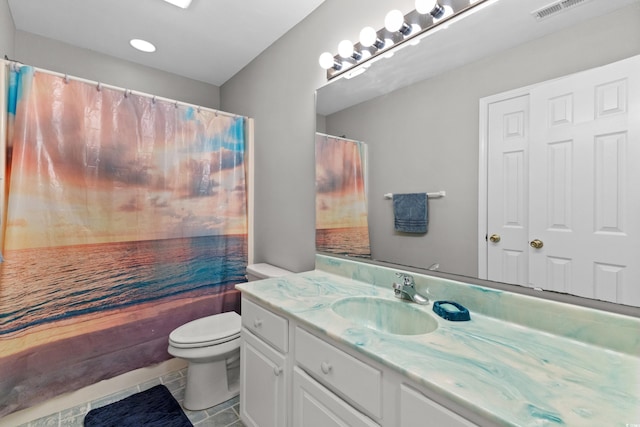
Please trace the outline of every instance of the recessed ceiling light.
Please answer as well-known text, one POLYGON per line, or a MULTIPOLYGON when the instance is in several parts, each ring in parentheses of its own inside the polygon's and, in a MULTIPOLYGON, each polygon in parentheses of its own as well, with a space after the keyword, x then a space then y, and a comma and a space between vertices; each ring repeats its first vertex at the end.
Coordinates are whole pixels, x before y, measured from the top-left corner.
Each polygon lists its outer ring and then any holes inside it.
POLYGON ((171 4, 184 9, 188 8, 192 0, 164 0, 167 2, 171 4))
POLYGON ((140 50, 141 51, 151 53, 149 52, 153 52, 157 49, 156 48, 153 44, 147 41, 140 39, 133 39, 131 40, 130 41, 130 45, 136 49, 140 50))

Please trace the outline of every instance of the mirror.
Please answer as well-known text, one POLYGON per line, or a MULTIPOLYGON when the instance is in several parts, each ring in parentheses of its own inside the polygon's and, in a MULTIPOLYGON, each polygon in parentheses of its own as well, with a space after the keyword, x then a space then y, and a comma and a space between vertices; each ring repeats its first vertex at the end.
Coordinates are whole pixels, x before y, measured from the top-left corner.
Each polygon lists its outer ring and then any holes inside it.
MULTIPOLYGON (((593 0, 583 2, 539 21, 532 17, 531 12, 549 5, 549 0, 523 0, 516 2, 503 0, 489 3, 476 12, 425 38, 417 45, 405 47, 390 58, 377 60, 358 76, 348 79, 343 74, 317 90, 318 132, 366 142, 368 149, 368 218, 372 259, 404 266, 436 268, 440 271, 469 277, 484 278, 480 260, 486 226, 479 225, 480 127, 480 99, 614 62, 640 54, 640 0, 593 0), (392 202, 383 196, 389 193, 435 192, 445 190, 446 197, 428 200, 429 228, 426 234, 413 236, 394 232, 392 202)), ((640 305, 623 299, 620 304, 640 305)))

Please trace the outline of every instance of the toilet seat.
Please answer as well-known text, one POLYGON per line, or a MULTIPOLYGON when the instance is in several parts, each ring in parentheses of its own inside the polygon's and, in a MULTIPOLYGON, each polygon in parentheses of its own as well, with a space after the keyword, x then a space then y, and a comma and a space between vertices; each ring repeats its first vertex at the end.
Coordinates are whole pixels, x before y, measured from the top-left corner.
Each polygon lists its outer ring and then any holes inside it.
POLYGON ((175 329, 169 336, 169 344, 177 348, 193 348, 211 346, 227 342, 236 339, 240 338, 241 322, 241 318, 236 312, 226 312, 191 321, 175 329))

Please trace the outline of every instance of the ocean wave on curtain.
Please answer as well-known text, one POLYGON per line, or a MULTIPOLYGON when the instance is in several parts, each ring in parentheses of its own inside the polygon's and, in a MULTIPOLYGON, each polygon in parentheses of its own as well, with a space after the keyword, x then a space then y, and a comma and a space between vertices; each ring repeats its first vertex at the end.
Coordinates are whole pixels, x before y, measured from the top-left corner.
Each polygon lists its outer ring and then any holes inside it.
POLYGON ((366 146, 364 142, 351 140, 339 137, 316 133, 315 146, 316 170, 316 250, 348 256, 371 257, 368 225, 368 210, 366 186, 366 146))
POLYGON ((9 91, 15 102, 9 102, 9 148, 7 214, 3 255, 5 261, 0 266, 0 417, 49 397, 170 358, 166 350, 169 331, 187 321, 210 314, 239 309, 239 296, 233 285, 244 281, 247 253, 244 120, 129 93, 69 80, 24 67, 12 73, 9 91))

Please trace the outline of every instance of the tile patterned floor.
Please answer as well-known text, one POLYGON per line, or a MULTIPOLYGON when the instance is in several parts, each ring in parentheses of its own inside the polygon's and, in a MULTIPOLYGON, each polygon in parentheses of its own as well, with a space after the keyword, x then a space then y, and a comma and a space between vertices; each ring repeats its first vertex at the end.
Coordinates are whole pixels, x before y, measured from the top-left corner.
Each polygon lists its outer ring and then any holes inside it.
MULTIPOLYGON (((184 397, 184 392, 186 381, 186 367, 185 369, 167 374, 163 376, 136 386, 84 404, 58 412, 22 425, 17 427, 81 427, 85 416, 89 410, 109 404, 159 384, 164 384, 181 404, 184 397)), ((237 397, 217 406, 201 411, 195 411, 183 410, 195 427, 245 427, 239 419, 239 401, 237 397)))

